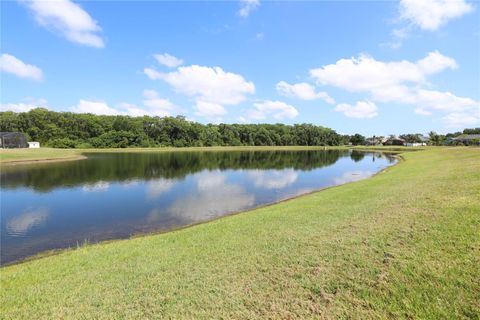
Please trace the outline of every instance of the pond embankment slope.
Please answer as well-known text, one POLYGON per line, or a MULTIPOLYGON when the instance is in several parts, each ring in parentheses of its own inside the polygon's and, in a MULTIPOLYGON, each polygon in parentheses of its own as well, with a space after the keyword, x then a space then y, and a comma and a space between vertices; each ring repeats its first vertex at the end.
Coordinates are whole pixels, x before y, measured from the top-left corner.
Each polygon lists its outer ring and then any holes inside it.
POLYGON ((370 179, 332 188, 292 200, 173 232, 84 247, 57 255, 2 268, 0 272, 1 289, 0 294, 1 316, 7 318, 212 318, 399 318, 474 318, 480 316, 480 270, 480 148, 434 148, 424 151, 401 154, 405 160, 370 179))

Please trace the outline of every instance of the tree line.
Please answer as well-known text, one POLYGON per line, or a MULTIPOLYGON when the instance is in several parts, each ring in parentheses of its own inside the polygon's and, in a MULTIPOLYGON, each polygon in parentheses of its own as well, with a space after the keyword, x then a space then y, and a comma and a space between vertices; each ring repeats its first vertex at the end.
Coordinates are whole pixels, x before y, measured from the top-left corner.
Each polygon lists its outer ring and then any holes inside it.
POLYGON ((17 113, 9 111, 0 112, 0 132, 23 132, 29 141, 39 141, 44 146, 60 148, 114 148, 137 147, 178 147, 233 146, 331 146, 347 144, 349 137, 341 135, 329 128, 307 124, 286 125, 282 124, 204 124, 186 120, 184 116, 170 117, 156 117, 148 116, 134 117, 117 115, 113 116, 50 111, 43 108, 39 108, 22 113, 17 113))
MULTIPOLYGON (((134 117, 117 115, 113 116, 52 111, 42 108, 37 108, 28 112, 18 113, 8 111, 0 113, 0 132, 23 132, 29 141, 38 141, 44 146, 59 148, 115 148, 138 147, 193 147, 216 146, 331 146, 352 144, 353 145, 378 144, 383 140, 382 136, 366 137, 360 134, 348 135, 342 135, 329 128, 308 124, 287 125, 283 124, 202 124, 197 122, 189 121, 184 116, 168 117, 156 117, 148 116, 134 117)), ((444 145, 459 135, 480 133, 480 128, 474 128, 444 135, 431 131, 428 135, 429 145, 444 145)), ((409 143, 422 142, 422 134, 405 134, 398 136, 409 143)))

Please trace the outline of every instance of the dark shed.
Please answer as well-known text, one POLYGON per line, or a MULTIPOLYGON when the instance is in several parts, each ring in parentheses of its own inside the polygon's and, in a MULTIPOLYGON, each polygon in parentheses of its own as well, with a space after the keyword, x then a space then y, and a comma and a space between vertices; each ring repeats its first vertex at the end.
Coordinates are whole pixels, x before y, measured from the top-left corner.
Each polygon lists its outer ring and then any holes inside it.
POLYGON ((0 148, 28 148, 28 145, 27 140, 24 134, 19 132, 0 132, 0 148))

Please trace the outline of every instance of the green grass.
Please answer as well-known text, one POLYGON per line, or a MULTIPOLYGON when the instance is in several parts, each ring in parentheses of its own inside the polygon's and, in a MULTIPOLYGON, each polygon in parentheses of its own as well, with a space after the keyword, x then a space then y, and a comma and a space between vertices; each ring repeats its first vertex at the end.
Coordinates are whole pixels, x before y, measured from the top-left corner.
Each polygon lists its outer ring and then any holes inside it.
POLYGON ((212 319, 257 319, 352 318, 479 319, 480 313, 480 148, 433 148, 425 151, 402 154, 405 161, 370 179, 336 187, 288 201, 173 232, 96 245, 90 245, 53 256, 1 268, 0 318, 39 319, 74 318, 88 319, 165 318, 212 319))
POLYGON ((81 154, 80 150, 70 149, 38 148, 40 149, 0 149, 0 163, 10 163, 28 161, 50 160, 69 159, 74 159, 81 158, 81 154))

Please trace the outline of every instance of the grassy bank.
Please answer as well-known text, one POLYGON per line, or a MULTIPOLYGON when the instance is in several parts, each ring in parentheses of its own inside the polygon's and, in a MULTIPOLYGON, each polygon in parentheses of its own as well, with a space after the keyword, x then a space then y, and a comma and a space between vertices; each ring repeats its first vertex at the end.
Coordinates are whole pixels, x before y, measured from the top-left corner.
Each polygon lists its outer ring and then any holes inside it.
MULTIPOLYGON (((240 147, 197 147, 175 148, 170 147, 160 148, 125 148, 117 149, 113 148, 101 149, 59 149, 51 148, 29 149, 0 149, 0 164, 14 164, 29 163, 53 161, 83 159, 85 158, 84 154, 100 152, 169 152, 174 151, 178 152, 199 151, 225 151, 278 150, 313 150, 336 149, 344 149, 348 147, 344 146, 332 147, 310 146, 290 146, 280 147, 276 146, 272 147, 266 146, 242 146, 240 147)), ((373 150, 388 150, 392 151, 413 150, 420 150, 420 148, 392 147, 352 147, 356 149, 373 150)))
POLYGON ((431 319, 476 318, 480 317, 480 176, 480 148, 435 148, 424 151, 403 154, 405 161, 370 179, 329 189, 289 201, 174 232, 85 247, 58 255, 1 268, 0 315, 4 318, 46 319, 57 318, 249 318, 420 318, 431 319))
POLYGON ((83 158, 81 150, 71 149, 38 148, 40 149, 0 149, 0 164, 7 164, 19 162, 32 161, 59 160, 79 159, 83 158))

